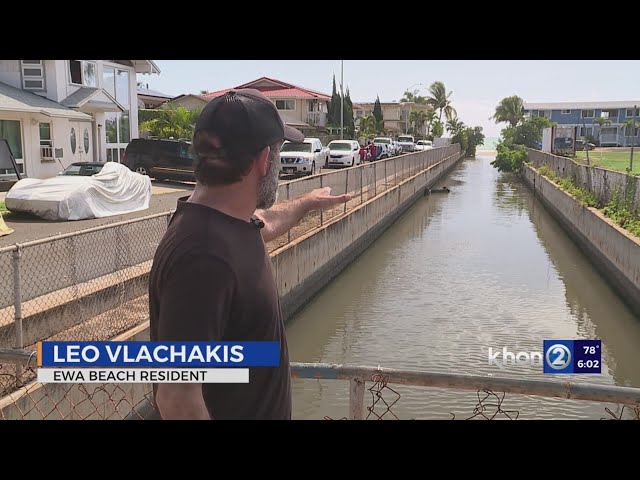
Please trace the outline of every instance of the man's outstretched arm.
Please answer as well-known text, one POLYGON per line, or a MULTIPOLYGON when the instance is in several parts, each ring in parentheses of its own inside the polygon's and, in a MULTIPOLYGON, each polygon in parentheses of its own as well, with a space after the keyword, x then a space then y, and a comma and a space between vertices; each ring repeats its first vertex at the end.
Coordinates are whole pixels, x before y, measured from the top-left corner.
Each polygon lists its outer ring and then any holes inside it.
POLYGON ((265 225, 262 231, 262 237, 266 243, 277 238, 285 233, 299 223, 306 214, 310 211, 329 208, 348 201, 352 198, 350 194, 345 194, 334 196, 330 195, 331 187, 323 187, 325 188, 316 189, 292 200, 281 202, 266 210, 256 210, 255 216, 263 221, 265 225))

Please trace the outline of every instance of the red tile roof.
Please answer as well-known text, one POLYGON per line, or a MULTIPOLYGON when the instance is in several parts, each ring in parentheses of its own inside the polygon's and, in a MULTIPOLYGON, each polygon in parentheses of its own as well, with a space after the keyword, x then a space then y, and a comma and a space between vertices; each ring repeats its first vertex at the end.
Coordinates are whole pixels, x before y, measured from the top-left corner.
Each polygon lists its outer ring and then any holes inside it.
POLYGON ((290 84, 277 80, 266 77, 262 77, 254 81, 231 88, 221 90, 204 95, 209 98, 215 98, 224 94, 233 89, 248 88, 256 88, 252 85, 261 81, 268 81, 277 85, 270 87, 258 87, 257 89, 270 98, 294 98, 309 99, 330 100, 330 96, 320 92, 290 84))

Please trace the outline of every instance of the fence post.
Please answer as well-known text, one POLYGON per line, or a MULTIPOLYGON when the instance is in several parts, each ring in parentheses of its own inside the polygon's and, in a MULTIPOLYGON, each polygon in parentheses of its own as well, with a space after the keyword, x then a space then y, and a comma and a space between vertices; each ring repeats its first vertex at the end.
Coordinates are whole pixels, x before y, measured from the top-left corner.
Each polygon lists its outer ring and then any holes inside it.
POLYGON ((394 159, 394 186, 396 186, 398 185, 397 174, 397 159, 394 159))
MULTIPOLYGON (((345 190, 345 194, 349 193, 348 192, 348 185, 349 169, 346 170, 345 190)), ((347 205, 348 202, 345 202, 344 205, 344 209, 343 213, 346 213, 347 205)))
MULTIPOLYGON (((21 245, 17 244, 12 256, 13 268, 14 298, 14 311, 15 341, 16 339, 15 348, 21 350, 24 346, 22 316, 22 302, 21 279, 21 253, 22 255, 21 245)), ((22 369, 22 365, 16 365, 16 382, 21 384, 22 369)))
POLYGON ((374 197, 377 196, 377 183, 376 168, 376 164, 374 161, 373 165, 374 189, 374 197))
POLYGON ((359 378, 352 378, 350 381, 349 410, 349 420, 364 420, 364 402, 365 382, 359 378))
POLYGON ((361 204, 363 204, 364 203, 363 198, 363 175, 364 167, 362 166, 359 168, 360 172, 360 192, 361 204))
MULTIPOLYGON (((289 200, 290 200, 290 185, 288 182, 286 185, 286 199, 289 200)), ((287 243, 290 243, 291 241, 291 230, 290 228, 287 232, 287 243)))
MULTIPOLYGON (((323 211, 324 210, 320 209, 320 226, 323 226, 323 211)), ((320 188, 323 188, 323 177, 324 176, 320 175, 320 188)))
POLYGON ((386 167, 388 160, 389 159, 385 159, 384 164, 384 189, 386 192, 388 184, 387 175, 387 169, 386 167))

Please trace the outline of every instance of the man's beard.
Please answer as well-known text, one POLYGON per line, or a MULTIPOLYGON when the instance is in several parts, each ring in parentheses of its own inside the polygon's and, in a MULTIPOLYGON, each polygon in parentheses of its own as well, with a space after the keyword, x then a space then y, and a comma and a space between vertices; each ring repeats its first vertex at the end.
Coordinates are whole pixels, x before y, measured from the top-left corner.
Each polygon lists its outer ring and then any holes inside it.
POLYGON ((259 187, 259 192, 257 206, 258 209, 267 209, 274 205, 277 199, 277 195, 279 180, 279 172, 280 154, 279 149, 272 148, 269 155, 269 170, 262 180, 259 187))

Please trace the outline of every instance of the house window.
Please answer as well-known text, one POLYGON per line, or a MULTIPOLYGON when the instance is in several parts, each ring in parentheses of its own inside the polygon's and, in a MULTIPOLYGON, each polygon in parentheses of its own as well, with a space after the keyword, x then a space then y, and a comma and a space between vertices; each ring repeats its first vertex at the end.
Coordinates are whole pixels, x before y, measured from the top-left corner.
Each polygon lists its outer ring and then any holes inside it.
POLYGON ((571 109, 562 109, 561 112, 561 114, 571 114, 571 109))
POLYGON ((105 66, 103 68, 103 87, 114 99, 116 95, 115 92, 115 69, 111 67, 105 66))
MULTIPOLYGON (((625 114, 625 116, 630 118, 634 116, 633 108, 629 109, 626 109, 625 114)), ((635 116, 639 116, 639 112, 638 109, 636 109, 635 114, 635 116)))
POLYGON ((70 143, 72 154, 75 155, 77 143, 75 128, 71 128, 70 137, 70 143))
POLYGON ((275 102, 277 110, 287 111, 291 111, 295 110, 295 100, 276 100, 275 102))
MULTIPOLYGON (((0 120, 0 138, 7 140, 9 146, 18 166, 20 173, 24 173, 23 160, 22 140, 21 135, 21 128, 20 121, 16 120, 0 120)), ((13 169, 0 169, 0 175, 5 174, 14 174, 13 169)))
POLYGON ((594 118, 594 111, 593 109, 589 109, 587 110, 582 110, 581 113, 582 118, 594 118))
POLYGON ((613 109, 615 110, 608 109, 610 110, 602 110, 601 115, 604 118, 609 118, 616 119, 618 116, 618 110, 613 109))
POLYGON ((583 137, 589 136, 593 136, 593 127, 586 127, 582 126, 584 127, 580 127, 580 136, 583 137))
POLYGON ((26 90, 44 90, 44 68, 42 60, 21 60, 21 67, 23 87, 26 90))
POLYGON ((96 65, 94 62, 75 60, 69 60, 69 66, 70 82, 73 84, 93 87, 97 87, 96 69, 96 65))
POLYGON ((52 147, 51 128, 51 123, 39 123, 39 127, 40 145, 43 146, 47 146, 52 147))

